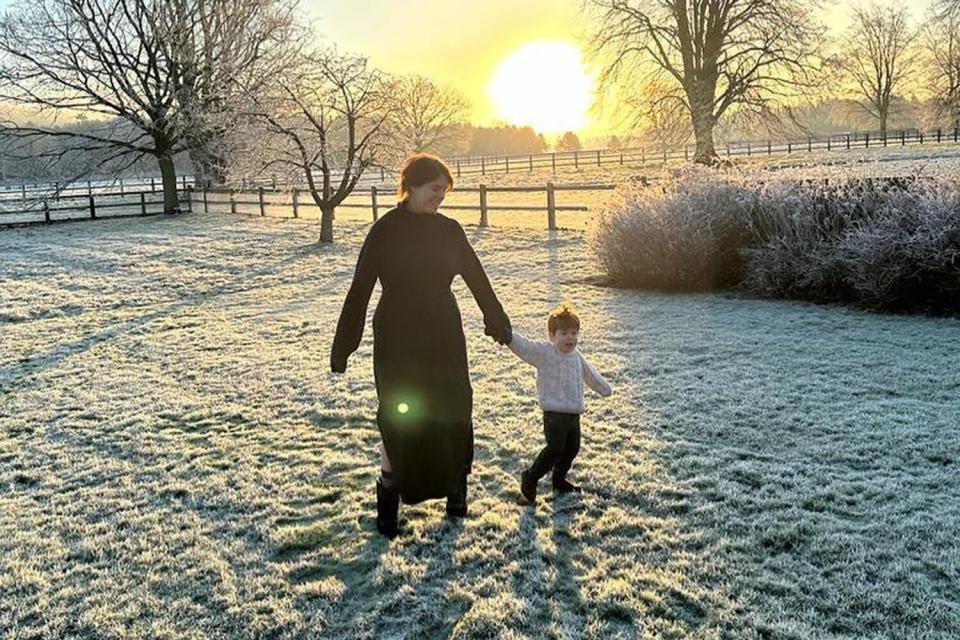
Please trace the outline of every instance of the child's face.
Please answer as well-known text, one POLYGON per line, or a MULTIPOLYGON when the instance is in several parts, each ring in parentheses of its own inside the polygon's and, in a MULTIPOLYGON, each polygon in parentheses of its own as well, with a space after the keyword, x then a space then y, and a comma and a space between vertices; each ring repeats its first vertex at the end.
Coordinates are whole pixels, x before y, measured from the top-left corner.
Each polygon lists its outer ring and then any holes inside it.
POLYGON ((557 349, 563 353, 568 353, 574 350, 577 345, 579 337, 579 330, 575 328, 558 328, 551 336, 551 341, 557 349))

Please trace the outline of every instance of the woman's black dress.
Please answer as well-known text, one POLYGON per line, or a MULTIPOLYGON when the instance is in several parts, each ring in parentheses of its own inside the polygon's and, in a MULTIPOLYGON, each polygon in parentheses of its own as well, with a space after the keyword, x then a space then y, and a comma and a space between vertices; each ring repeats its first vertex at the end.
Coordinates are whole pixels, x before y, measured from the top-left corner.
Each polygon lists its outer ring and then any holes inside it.
POLYGON ((482 311, 487 334, 503 342, 509 340, 512 326, 460 224, 441 214, 412 213, 402 203, 373 224, 362 247, 352 283, 341 312, 331 354, 332 370, 345 371, 347 357, 357 349, 364 327, 368 301, 378 277, 383 291, 373 318, 374 340, 374 371, 379 404, 377 415, 378 427, 404 502, 410 504, 455 494, 471 467, 473 455, 472 392, 460 312, 450 287, 454 276, 461 274, 482 311))

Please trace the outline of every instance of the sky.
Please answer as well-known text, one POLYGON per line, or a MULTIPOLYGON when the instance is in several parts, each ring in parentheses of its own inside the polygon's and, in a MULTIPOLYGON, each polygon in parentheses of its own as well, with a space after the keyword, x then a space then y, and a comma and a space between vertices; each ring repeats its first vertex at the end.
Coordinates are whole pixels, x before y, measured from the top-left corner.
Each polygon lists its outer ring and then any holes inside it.
MULTIPOLYGON (((515 123, 530 113, 542 113, 537 128, 552 136, 571 128, 583 137, 602 136, 616 127, 609 108, 604 112, 578 107, 576 103, 591 102, 597 73, 582 56, 588 25, 581 10, 583 0, 301 0, 301 4, 322 40, 336 44, 341 51, 368 56, 373 66, 395 74, 415 73, 461 91, 472 105, 471 121, 479 126, 505 122, 515 123), (558 85, 565 92, 558 98, 549 95, 558 85), (509 57, 522 49, 524 53, 506 63, 509 57), (566 43, 569 50, 564 52, 556 43, 566 43), (556 131, 546 131, 548 121, 556 131)), ((827 0, 826 22, 837 33, 848 23, 847 14, 855 0, 827 0)), ((933 0, 903 0, 918 20, 933 0)), ((9 9, 13 0, 0 0, 0 9, 9 9)))
MULTIPOLYGON (((513 52, 529 43, 539 41, 558 41, 572 43, 582 48, 587 25, 580 10, 582 0, 484 0, 475 2, 440 0, 303 0, 315 21, 319 32, 343 50, 367 55, 376 67, 395 73, 419 73, 438 83, 454 87, 462 91, 473 105, 472 121, 476 124, 490 124, 503 119, 504 107, 490 96, 490 87, 502 62, 513 52)), ((826 22, 834 31, 842 30, 853 2, 849 0, 827 2, 826 22)), ((598 135, 612 126, 610 114, 590 113, 578 133, 598 135)), ((915 18, 920 18, 932 0, 905 0, 915 18)), ((595 75, 597 71, 585 68, 585 76, 595 75)))
POLYGON ((438 83, 459 88, 474 106, 473 120, 479 124, 487 124, 499 119, 496 106, 487 91, 500 64, 510 53, 531 42, 540 41, 578 42, 584 35, 578 9, 578 0, 484 0, 477 2, 455 2, 448 0, 304 0, 316 21, 318 30, 344 50, 368 55, 375 66, 394 73, 419 73, 438 83))

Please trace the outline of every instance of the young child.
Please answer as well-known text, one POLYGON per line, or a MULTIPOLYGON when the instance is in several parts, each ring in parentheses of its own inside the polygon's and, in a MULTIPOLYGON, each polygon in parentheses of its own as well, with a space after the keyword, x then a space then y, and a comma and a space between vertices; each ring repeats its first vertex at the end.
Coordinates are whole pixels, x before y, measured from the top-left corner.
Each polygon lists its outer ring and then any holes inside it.
POLYGON ((536 342, 528 340, 514 330, 509 347, 516 355, 537 369, 537 386, 540 406, 544 413, 544 431, 547 443, 530 468, 522 472, 520 487, 523 504, 535 503, 538 481, 552 469, 552 482, 555 493, 579 492, 581 488, 567 480, 566 475, 580 448, 580 415, 584 410, 584 383, 605 398, 612 394, 612 387, 584 358, 577 349, 581 321, 572 305, 563 302, 549 314, 547 325, 550 342, 536 342))

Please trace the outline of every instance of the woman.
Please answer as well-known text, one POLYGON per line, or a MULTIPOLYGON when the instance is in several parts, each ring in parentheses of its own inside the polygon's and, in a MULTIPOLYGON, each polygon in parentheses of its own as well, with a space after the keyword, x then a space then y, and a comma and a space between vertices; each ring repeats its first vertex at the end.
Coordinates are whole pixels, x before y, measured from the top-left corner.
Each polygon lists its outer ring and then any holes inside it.
POLYGON ((343 306, 331 352, 331 367, 334 372, 345 371, 348 356, 356 350, 362 335, 369 298, 378 277, 383 290, 373 318, 375 383, 379 402, 377 420, 381 436, 381 476, 377 482, 377 529, 390 539, 397 535, 399 499, 410 505, 431 498, 447 497, 446 514, 458 518, 466 515, 466 481, 473 459, 472 395, 461 316, 450 286, 455 275, 462 275, 483 313, 486 333, 501 343, 510 342, 511 326, 460 224, 436 211, 454 184, 449 169, 436 157, 420 153, 408 159, 401 175, 398 206, 373 224, 362 247, 352 283, 343 306))

